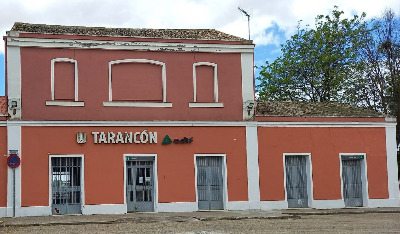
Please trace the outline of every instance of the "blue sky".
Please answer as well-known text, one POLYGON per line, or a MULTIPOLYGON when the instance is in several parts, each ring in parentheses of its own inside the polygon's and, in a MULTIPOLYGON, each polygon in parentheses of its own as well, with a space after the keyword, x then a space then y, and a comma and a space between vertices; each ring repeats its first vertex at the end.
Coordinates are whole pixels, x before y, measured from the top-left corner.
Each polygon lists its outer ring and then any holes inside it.
MULTIPOLYGON (((3 37, 15 22, 24 22, 36 24, 49 24, 86 26, 141 28, 167 28, 171 29, 194 28, 204 28, 215 29, 244 38, 248 37, 247 19, 238 9, 238 5, 251 14, 251 38, 256 45, 255 52, 255 65, 260 66, 267 60, 272 61, 280 54, 279 45, 285 42, 295 32, 298 21, 302 20, 304 24, 314 25, 315 16, 321 14, 329 14, 335 5, 345 12, 345 17, 350 17, 354 14, 360 14, 365 11, 368 17, 380 16, 386 8, 391 8, 400 15, 400 5, 399 0, 313 0, 213 0, 150 0, 146 1, 138 0, 70 0, 66 1, 48 0, 1 0, 0 17, 0 33, 3 37)), ((0 39, 0 95, 4 95, 4 42, 0 39)))

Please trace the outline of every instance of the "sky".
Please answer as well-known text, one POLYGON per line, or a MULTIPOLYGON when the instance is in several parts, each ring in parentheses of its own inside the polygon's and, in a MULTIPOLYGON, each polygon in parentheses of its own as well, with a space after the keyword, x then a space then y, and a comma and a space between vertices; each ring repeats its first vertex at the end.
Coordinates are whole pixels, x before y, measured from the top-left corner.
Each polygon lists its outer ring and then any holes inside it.
MULTIPOLYGON (((7 31, 11 29, 14 22, 22 22, 36 24, 50 24, 74 26, 89 26, 131 28, 204 29, 216 29, 232 35, 248 38, 248 27, 247 18, 238 10, 239 6, 250 14, 250 24, 251 38, 255 44, 255 65, 260 66, 267 61, 273 61, 280 53, 280 46, 295 33, 298 21, 302 20, 302 25, 308 24, 313 25, 315 17, 320 14, 325 15, 329 14, 335 5, 345 12, 345 17, 350 17, 355 14, 359 15, 363 12, 367 12, 367 18, 380 16, 386 8, 391 8, 398 16, 400 12, 400 0, 394 0, 269 0, 149 0, 145 1, 139 0, 0 0, 0 34, 5 36, 7 31)), ((4 41, 0 40, 0 96, 4 95, 4 41)))

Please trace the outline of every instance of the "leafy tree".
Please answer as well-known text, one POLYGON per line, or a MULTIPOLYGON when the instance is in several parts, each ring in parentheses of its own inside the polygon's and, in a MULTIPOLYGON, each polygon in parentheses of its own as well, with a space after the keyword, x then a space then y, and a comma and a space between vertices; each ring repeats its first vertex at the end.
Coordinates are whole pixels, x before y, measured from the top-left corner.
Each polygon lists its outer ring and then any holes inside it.
MULTIPOLYGON (((267 63, 261 67, 259 79, 261 83, 257 86, 260 100, 284 100, 317 102, 330 101, 335 101, 365 107, 397 117, 397 143, 400 143, 400 18, 391 10, 386 10, 382 16, 369 22, 365 21, 365 12, 360 17, 356 15, 349 19, 342 19, 343 13, 336 6, 331 14, 326 16, 320 15, 315 18, 315 29, 301 28, 299 23, 297 33, 290 38, 281 48, 282 55, 271 63, 267 63)), ((397 157, 400 163, 400 151, 397 157)))
POLYGON ((351 19, 342 19, 343 11, 339 11, 336 6, 331 14, 326 16, 320 15, 315 18, 315 29, 305 28, 301 28, 299 23, 297 33, 290 38, 281 48, 282 55, 273 62, 262 66, 259 79, 261 83, 258 87, 259 98, 263 100, 282 100, 322 102, 325 101, 339 101, 343 99, 346 78, 356 69, 361 66, 357 55, 361 42, 359 39, 365 34, 365 12, 360 17, 356 15, 351 19))

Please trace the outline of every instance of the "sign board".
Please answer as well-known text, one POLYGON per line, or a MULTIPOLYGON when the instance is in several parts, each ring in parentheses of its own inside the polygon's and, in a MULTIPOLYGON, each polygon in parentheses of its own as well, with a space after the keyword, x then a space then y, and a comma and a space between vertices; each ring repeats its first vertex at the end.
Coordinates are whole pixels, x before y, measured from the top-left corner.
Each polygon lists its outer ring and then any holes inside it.
POLYGON ((352 155, 348 156, 342 156, 342 160, 355 160, 364 159, 364 155, 352 155))
POLYGON ((11 168, 17 168, 20 164, 21 161, 18 155, 14 154, 10 154, 10 155, 7 159, 7 165, 11 168))

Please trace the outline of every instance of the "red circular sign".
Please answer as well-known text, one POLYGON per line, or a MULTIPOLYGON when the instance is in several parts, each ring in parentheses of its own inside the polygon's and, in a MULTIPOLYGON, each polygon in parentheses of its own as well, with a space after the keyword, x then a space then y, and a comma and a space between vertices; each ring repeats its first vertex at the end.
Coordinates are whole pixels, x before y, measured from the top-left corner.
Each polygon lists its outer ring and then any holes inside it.
POLYGON ((14 156, 13 154, 11 155, 7 158, 7 165, 12 168, 17 168, 20 164, 21 161, 18 155, 15 154, 14 156))

